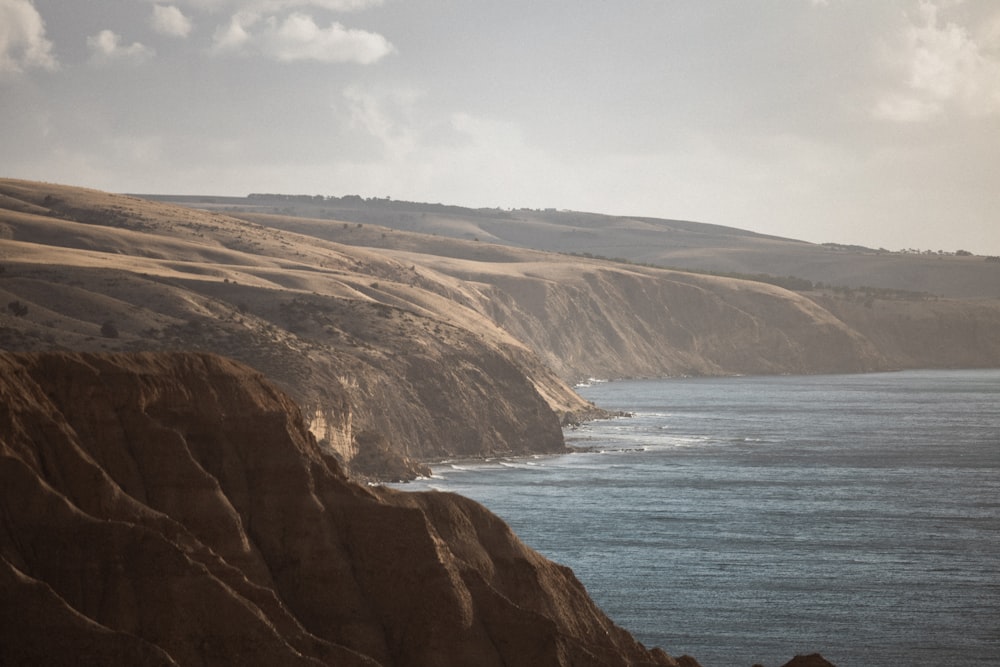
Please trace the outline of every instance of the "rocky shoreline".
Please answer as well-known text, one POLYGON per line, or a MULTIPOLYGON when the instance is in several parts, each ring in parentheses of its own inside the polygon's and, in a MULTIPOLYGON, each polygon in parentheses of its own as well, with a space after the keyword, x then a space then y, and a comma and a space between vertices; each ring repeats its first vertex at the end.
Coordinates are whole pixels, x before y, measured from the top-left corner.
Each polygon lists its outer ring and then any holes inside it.
MULTIPOLYGON (((295 403, 255 371, 229 360, 206 354, 154 353, 103 355, 67 353, 0 354, 0 630, 0 665, 332 665, 356 667, 503 665, 697 667, 696 659, 642 646, 596 607, 570 569, 548 561, 524 545, 500 519, 478 504, 447 492, 408 493, 363 486, 348 480, 336 459, 317 445, 295 403)), ((792 661, 789 667, 824 664, 792 661)))
POLYGON ((0 349, 26 352, 43 350, 116 351, 196 350, 234 358, 259 370, 296 400, 319 443, 338 456, 350 474, 361 480, 402 479, 425 473, 424 462, 459 456, 501 456, 564 451, 563 427, 606 415, 574 392, 569 383, 577 378, 847 372, 935 366, 995 366, 1000 364, 1000 303, 988 300, 918 299, 883 291, 866 293, 862 303, 836 292, 798 292, 763 283, 430 235, 378 226, 265 214, 240 218, 195 208, 49 183, 0 178, 0 233, 6 246, 0 279, 7 306, 0 329, 0 349))

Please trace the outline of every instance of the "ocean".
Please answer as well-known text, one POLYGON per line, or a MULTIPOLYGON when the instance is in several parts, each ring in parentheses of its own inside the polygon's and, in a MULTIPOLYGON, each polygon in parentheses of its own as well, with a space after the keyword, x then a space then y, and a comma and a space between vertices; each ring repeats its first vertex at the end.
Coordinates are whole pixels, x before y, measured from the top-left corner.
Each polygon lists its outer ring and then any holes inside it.
POLYGON ((1000 370, 961 370, 822 376, 696 378, 588 383, 577 391, 603 408, 632 412, 631 417, 597 421, 566 431, 567 444, 587 451, 557 456, 446 463, 433 467, 434 477, 401 488, 450 490, 478 500, 506 520, 526 543, 553 560, 570 566, 602 609, 646 645, 696 657, 705 667, 781 665, 796 654, 818 652, 839 667, 1000 665, 1000 370))

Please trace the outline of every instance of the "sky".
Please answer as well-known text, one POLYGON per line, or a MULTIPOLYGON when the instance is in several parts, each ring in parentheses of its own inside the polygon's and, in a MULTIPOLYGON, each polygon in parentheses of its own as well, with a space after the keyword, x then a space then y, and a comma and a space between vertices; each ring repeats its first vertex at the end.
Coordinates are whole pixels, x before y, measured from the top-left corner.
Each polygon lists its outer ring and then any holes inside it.
POLYGON ((242 195, 259 192, 375 197, 490 208, 552 208, 708 222, 809 241, 1000 255, 1000 2, 990 0, 0 0, 0 175, 132 193, 242 195))

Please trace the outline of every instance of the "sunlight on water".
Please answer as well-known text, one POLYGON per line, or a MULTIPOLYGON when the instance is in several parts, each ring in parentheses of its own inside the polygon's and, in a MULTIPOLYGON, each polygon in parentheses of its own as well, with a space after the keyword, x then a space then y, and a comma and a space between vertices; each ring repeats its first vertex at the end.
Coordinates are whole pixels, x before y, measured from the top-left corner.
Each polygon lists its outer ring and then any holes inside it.
POLYGON ((588 452, 554 457, 447 464, 435 467, 435 478, 403 487, 452 490, 479 500, 508 521, 523 540, 552 559, 571 566, 603 609, 644 643, 695 656, 704 666, 781 664, 797 653, 818 651, 837 665, 995 665, 1000 657, 1000 371, 923 371, 853 376, 699 379, 594 383, 577 391, 603 407, 634 412, 635 417, 593 422, 566 433, 568 442, 588 452))

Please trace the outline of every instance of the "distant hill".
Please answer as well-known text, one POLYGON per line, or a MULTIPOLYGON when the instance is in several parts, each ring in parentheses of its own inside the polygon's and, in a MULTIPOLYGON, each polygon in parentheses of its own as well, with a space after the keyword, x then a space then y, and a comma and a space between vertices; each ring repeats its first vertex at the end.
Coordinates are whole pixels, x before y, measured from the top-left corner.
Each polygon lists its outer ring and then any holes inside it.
MULTIPOLYGON (((599 412, 570 389, 570 384, 592 377, 856 372, 919 367, 1000 367, 1000 299, 938 299, 909 290, 784 287, 767 282, 699 274, 491 242, 507 224, 518 228, 512 212, 486 211, 471 217, 450 207, 380 203, 372 209, 394 211, 397 226, 273 213, 273 205, 245 212, 231 200, 189 202, 199 208, 38 182, 0 180, 0 349, 99 351, 192 350, 227 355, 255 367, 291 394, 303 410, 315 435, 357 475, 405 477, 419 471, 421 462, 446 458, 564 451, 560 424, 599 412), (419 221, 452 229, 450 234, 405 230, 419 221), (481 232, 479 240, 456 237, 481 232), (484 237, 489 224, 498 232, 484 237)), ((723 228, 694 226, 684 234, 727 235, 744 243, 807 245, 723 228)), ((603 223, 632 227, 635 221, 574 214, 597 236, 610 234, 603 223)), ((647 222, 650 247, 663 233, 647 222)), ((953 257, 979 269, 986 261, 953 257)), ((539 212, 540 220, 569 214, 539 212)))
MULTIPOLYGON (((246 197, 196 197, 184 196, 148 197, 197 207, 241 213, 267 213, 375 224, 391 228, 548 251, 618 259, 672 268, 747 276, 765 274, 776 277, 791 276, 830 286, 905 290, 952 298, 1000 298, 1000 263, 975 254, 975 247, 956 253, 940 253, 936 250, 889 251, 835 243, 815 244, 713 224, 642 217, 625 217, 567 211, 522 209, 516 210, 481 209, 380 199, 259 194, 246 197)), ((907 247, 907 239, 900 239, 900 248, 907 247)))

